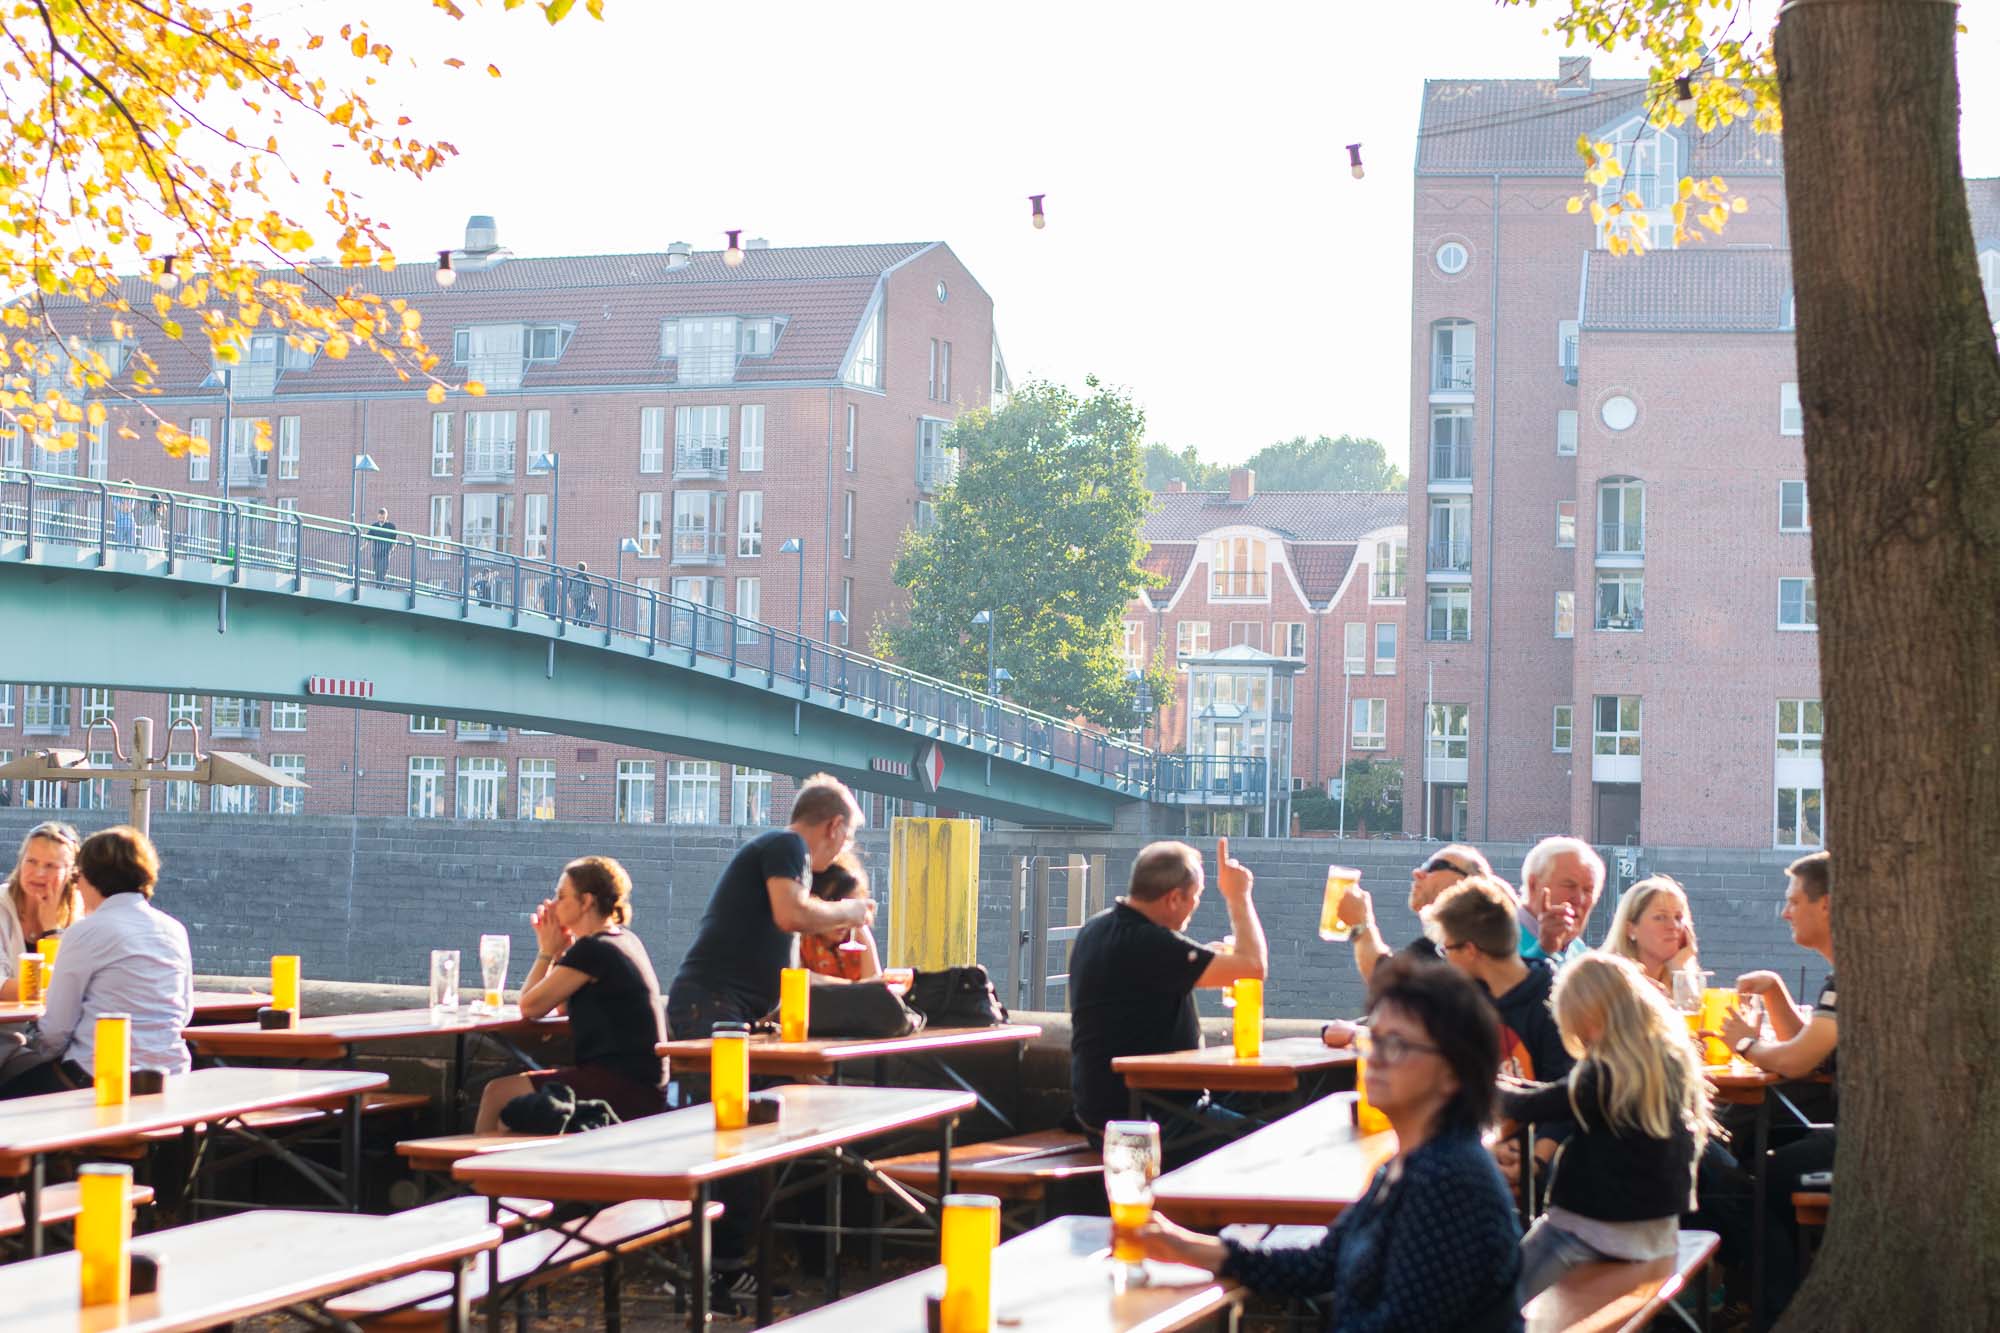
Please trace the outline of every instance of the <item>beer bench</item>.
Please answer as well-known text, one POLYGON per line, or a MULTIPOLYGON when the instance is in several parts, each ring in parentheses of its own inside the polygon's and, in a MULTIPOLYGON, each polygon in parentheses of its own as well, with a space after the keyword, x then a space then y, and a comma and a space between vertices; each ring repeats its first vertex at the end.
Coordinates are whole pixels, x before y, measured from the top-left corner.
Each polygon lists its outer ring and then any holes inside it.
MULTIPOLYGON (((1063 1181, 1102 1174, 1102 1156, 1083 1136, 1058 1129, 955 1147, 950 1155, 951 1179, 955 1190, 990 1194, 1003 1200, 1003 1229, 1011 1226, 1015 1234, 1047 1221, 1048 1187, 1063 1181), (1005 1216, 1011 1205, 1016 1216, 1005 1216)), ((880 1175, 936 1200, 939 1188, 937 1155, 933 1150, 876 1160, 880 1175)), ((883 1186, 872 1178, 869 1183, 876 1215, 872 1227, 871 1261, 876 1259, 883 1226, 881 1215, 883 1186)))
POLYGON ((1677 1255, 1645 1262, 1610 1262, 1586 1264, 1574 1269, 1523 1307, 1526 1333, 1639 1333, 1664 1314, 1678 1318, 1683 1325, 1707 1331, 1710 1289, 1710 1263, 1720 1241, 1714 1232, 1680 1231, 1677 1255), (1695 1277, 1696 1314, 1692 1320, 1673 1300, 1695 1277))
MULTIPOLYGON (((46 1187, 40 1197, 39 1221, 45 1226, 73 1221, 81 1211, 79 1186, 73 1181, 46 1187)), ((24 1233, 27 1229, 25 1214, 25 1196, 19 1192, 0 1198, 0 1239, 24 1233)), ((134 1208, 149 1206, 154 1201, 154 1191, 148 1186, 134 1184, 128 1196, 134 1208)))

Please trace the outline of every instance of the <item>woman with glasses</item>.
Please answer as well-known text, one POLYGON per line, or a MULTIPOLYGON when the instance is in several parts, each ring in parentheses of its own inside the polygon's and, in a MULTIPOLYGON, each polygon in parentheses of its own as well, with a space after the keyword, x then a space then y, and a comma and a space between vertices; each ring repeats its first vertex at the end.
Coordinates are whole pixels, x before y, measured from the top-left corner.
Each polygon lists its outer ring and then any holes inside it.
MULTIPOLYGON (((1490 864, 1477 849, 1460 843, 1445 846, 1412 870, 1408 903, 1411 913, 1419 913, 1461 880, 1477 875, 1492 875, 1490 864)), ((1341 920, 1354 928, 1353 939, 1355 961, 1365 983, 1370 980, 1376 967, 1392 953, 1376 922, 1370 895, 1358 889, 1350 890, 1338 911, 1341 920)), ((1421 933, 1404 952, 1434 961, 1442 958, 1435 944, 1421 933)))
POLYGON ((76 829, 65 823, 46 822, 31 828, 20 846, 16 864, 0 895, 0 979, 0 1000, 18 999, 18 960, 22 954, 33 950, 37 941, 67 929, 78 916, 74 871, 76 855, 81 840, 76 829))
POLYGON ((1632 885, 1620 899, 1602 949, 1634 962, 1649 981, 1667 995, 1672 995, 1672 973, 1699 966, 1689 903, 1683 887, 1669 875, 1653 875, 1632 885))
POLYGON ((1391 1329, 1492 1333, 1523 1328, 1514 1288, 1520 1271, 1519 1231, 1512 1199, 1479 1135, 1493 1113, 1500 1047, 1498 1025, 1485 995, 1455 970, 1400 956, 1380 965, 1373 979, 1369 1031, 1357 1039, 1367 1060, 1366 1091, 1370 1103, 1390 1118, 1399 1149, 1377 1172, 1366 1193, 1315 1245, 1255 1246, 1194 1233, 1156 1215, 1139 1235, 1149 1257, 1194 1265, 1240 1281, 1262 1294, 1288 1298, 1328 1296, 1327 1330, 1391 1329))

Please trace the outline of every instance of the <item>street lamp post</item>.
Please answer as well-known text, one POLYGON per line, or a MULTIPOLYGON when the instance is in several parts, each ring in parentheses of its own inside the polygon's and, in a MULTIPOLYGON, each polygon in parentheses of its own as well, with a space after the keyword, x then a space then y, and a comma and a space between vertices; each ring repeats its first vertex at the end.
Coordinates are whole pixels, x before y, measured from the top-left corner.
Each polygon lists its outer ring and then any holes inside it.
POLYGON ((622 567, 625 554, 642 555, 644 550, 636 539, 629 536, 620 540, 617 552, 614 584, 607 597, 608 626, 615 629, 617 625, 616 602, 623 583, 622 567))
POLYGON ((848 616, 838 608, 828 610, 827 617, 827 640, 831 642, 837 629, 844 628, 848 623, 848 616))
POLYGON ((994 660, 996 619, 989 610, 982 610, 976 614, 971 623, 975 626, 985 626, 987 630, 987 649, 988 667, 987 676, 988 694, 997 693, 997 671, 994 660))
POLYGON ((530 476, 549 475, 552 481, 552 487, 548 560, 551 565, 559 565, 558 535, 559 531, 560 490, 559 455, 554 452, 544 452, 529 459, 528 472, 530 476))
POLYGON ((378 465, 368 453, 359 453, 353 457, 350 491, 350 522, 357 522, 364 509, 366 478, 367 474, 381 471, 378 465))
POLYGON ((779 549, 779 554, 796 554, 798 558, 798 584, 795 635, 803 641, 803 597, 805 582, 805 544, 802 538, 794 537, 786 540, 779 549))

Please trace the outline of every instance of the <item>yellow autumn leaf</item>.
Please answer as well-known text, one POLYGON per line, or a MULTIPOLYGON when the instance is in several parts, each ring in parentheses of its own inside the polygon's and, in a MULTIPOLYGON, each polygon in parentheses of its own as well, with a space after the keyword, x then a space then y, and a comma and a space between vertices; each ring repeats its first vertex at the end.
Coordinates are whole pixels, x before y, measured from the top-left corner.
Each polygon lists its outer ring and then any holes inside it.
POLYGON ((444 385, 434 382, 427 388, 426 395, 427 401, 433 405, 443 404, 446 400, 447 394, 444 385))
POLYGON ((1572 196, 1567 202, 1566 211, 1571 214, 1577 214, 1581 212, 1584 200, 1581 196, 1572 196))
POLYGON ((345 334, 337 333, 327 339, 324 349, 326 355, 332 360, 341 360, 346 358, 350 349, 349 339, 345 334))
POLYGON ((464 392, 471 396, 482 397, 486 395, 486 389, 483 383, 478 381, 467 381, 462 387, 464 392))

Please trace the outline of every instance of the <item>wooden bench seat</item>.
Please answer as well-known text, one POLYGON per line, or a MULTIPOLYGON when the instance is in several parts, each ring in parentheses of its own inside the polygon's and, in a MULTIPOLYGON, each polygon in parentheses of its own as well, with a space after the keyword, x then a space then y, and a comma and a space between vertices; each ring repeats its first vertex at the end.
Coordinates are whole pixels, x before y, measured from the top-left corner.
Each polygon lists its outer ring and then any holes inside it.
POLYGON ((1826 1227, 1831 1203, 1831 1192, 1800 1191, 1792 1193, 1791 1198, 1797 1223, 1801 1227, 1826 1227))
MULTIPOLYGON (((241 1124, 265 1134, 334 1119, 345 1113, 345 1104, 319 1107, 307 1106, 284 1107, 250 1112, 241 1118, 241 1124)), ((388 1116, 416 1114, 428 1109, 432 1103, 427 1095, 380 1090, 364 1093, 363 1118, 370 1119, 388 1116)), ((148 1131, 125 1139, 93 1147, 93 1155, 128 1160, 142 1158, 150 1147, 179 1139, 183 1132, 179 1127, 148 1131)), ((192 1128, 196 1134, 206 1132, 206 1124, 198 1124, 192 1128)))
MULTIPOLYGON (((40 1218, 45 1225, 73 1221, 81 1211, 80 1188, 74 1181, 47 1186, 40 1195, 40 1218)), ((0 1199, 0 1237, 15 1235, 25 1230, 24 1194, 17 1192, 0 1199)), ((154 1193, 151 1187, 135 1183, 130 1187, 129 1198, 135 1208, 153 1203, 154 1193)))
MULTIPOLYGON (((499 1286, 507 1286, 527 1279, 527 1289, 574 1275, 685 1232, 689 1228, 690 1205, 684 1202, 637 1200, 606 1207, 585 1222, 526 1234, 503 1244, 489 1256, 482 1256, 468 1275, 467 1290, 470 1301, 481 1302, 495 1284, 492 1275, 497 1265, 499 1286)), ((447 1327, 450 1314, 450 1278, 444 1273, 416 1273, 327 1301, 326 1314, 356 1323, 366 1329, 439 1329, 447 1327)), ((458 1220, 457 1213, 484 1215, 488 1200, 477 1196, 443 1201, 412 1212, 424 1216, 435 1210, 441 1222, 458 1220)), ((617 1302, 616 1289, 607 1280, 606 1305, 617 1302)), ((720 1205, 710 1204, 710 1219, 721 1213, 720 1205)))
MULTIPOLYGON (((955 1147, 950 1156, 953 1187, 1016 1201, 1042 1200, 1050 1183, 1102 1173, 1102 1155, 1081 1136, 1057 1129, 955 1147)), ((889 1179, 935 1194, 938 1186, 937 1154, 934 1150, 877 1160, 876 1165, 889 1179)))
POLYGON ((1555 1284, 1535 1297, 1522 1311, 1527 1333, 1639 1333, 1699 1274, 1696 1299, 1707 1300, 1707 1268, 1720 1242, 1714 1232, 1680 1231, 1677 1256, 1646 1262, 1613 1262, 1586 1264, 1572 1270, 1555 1284))
POLYGON ((412 1170, 426 1172, 449 1172, 456 1163, 470 1157, 548 1141, 551 1136, 499 1133, 495 1134, 460 1134, 401 1141, 396 1146, 398 1154, 405 1158, 412 1170))

